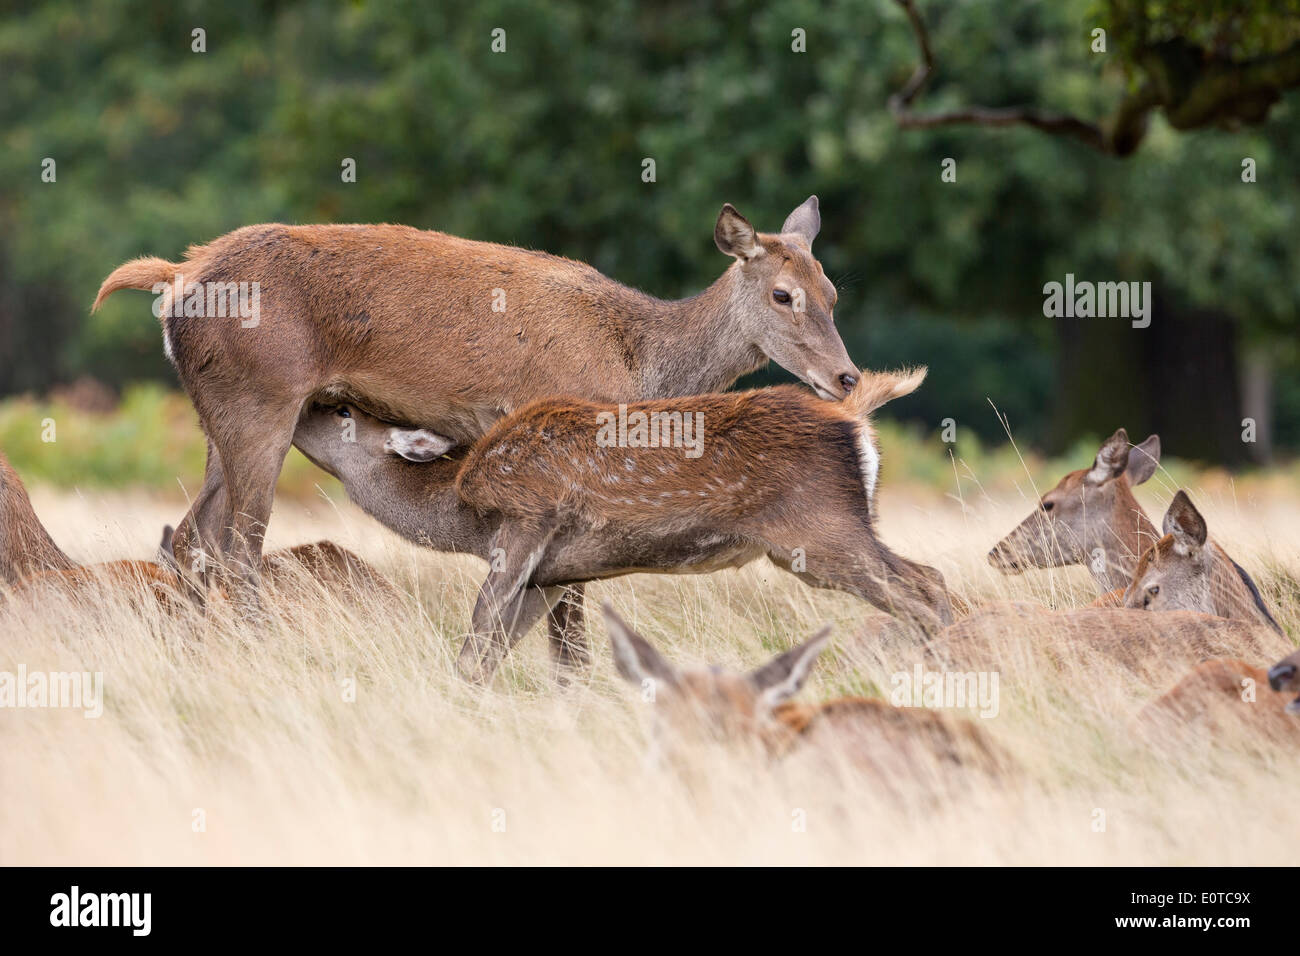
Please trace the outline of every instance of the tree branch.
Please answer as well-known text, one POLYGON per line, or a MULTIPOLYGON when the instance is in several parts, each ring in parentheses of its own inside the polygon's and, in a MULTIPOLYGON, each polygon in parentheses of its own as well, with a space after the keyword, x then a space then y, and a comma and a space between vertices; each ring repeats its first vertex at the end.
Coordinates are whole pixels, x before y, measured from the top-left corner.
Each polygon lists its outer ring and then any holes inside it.
POLYGON ((1070 136, 1099 151, 1110 152, 1104 134, 1098 125, 1081 120, 1076 117, 1027 107, 990 108, 977 106, 929 114, 918 114, 911 109, 912 102, 927 83, 933 71, 934 61, 927 28, 912 0, 895 0, 905 12, 912 27, 921 57, 921 61, 904 87, 888 99, 888 108, 900 127, 907 128, 930 128, 949 125, 970 124, 998 127, 1025 125, 1056 135, 1070 136))
POLYGON ((915 36, 921 60, 904 87, 888 99, 888 108, 901 128, 927 128, 963 124, 997 127, 1028 126, 1053 135, 1070 137, 1101 153, 1121 157, 1134 153, 1146 134, 1151 111, 1162 107, 1171 126, 1182 131, 1212 124, 1260 123, 1284 90, 1300 87, 1300 42, 1280 52, 1242 62, 1223 59, 1207 61, 1202 51, 1179 38, 1142 48, 1134 61, 1144 79, 1139 89, 1124 96, 1111 118, 1098 124, 1072 116, 1028 107, 995 108, 975 106, 934 113, 916 113, 911 105, 929 81, 934 69, 934 58, 926 25, 912 0, 894 0, 905 12, 915 36))

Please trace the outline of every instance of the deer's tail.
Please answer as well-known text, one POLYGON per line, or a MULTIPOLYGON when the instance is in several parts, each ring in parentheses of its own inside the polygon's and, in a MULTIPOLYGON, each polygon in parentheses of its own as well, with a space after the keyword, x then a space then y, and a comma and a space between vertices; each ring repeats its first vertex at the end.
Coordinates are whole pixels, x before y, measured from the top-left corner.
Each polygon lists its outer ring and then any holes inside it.
POLYGON ((153 290, 156 284, 170 284, 181 270, 179 265, 157 257, 142 257, 127 262, 115 269, 103 282, 92 306, 92 312, 98 309, 104 300, 113 293, 121 289, 153 290))
POLYGON ((862 370, 860 381, 841 404, 845 412, 852 417, 862 419, 878 408, 892 400, 909 394, 917 389, 926 377, 928 369, 924 366, 883 372, 862 370))

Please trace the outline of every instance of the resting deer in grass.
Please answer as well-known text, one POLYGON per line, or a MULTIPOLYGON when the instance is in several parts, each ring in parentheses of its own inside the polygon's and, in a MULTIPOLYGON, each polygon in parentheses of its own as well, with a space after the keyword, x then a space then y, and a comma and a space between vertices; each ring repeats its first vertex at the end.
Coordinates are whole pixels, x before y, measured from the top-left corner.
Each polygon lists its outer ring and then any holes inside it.
POLYGON ((1179 489, 1162 519, 1163 536, 1143 553, 1124 595, 1124 607, 1157 611, 1187 610, 1263 624, 1280 634, 1282 629, 1268 608, 1253 579, 1216 542, 1209 540, 1206 522, 1184 490, 1179 489))
MULTIPOLYGON (((180 577, 168 557, 171 551, 171 527, 165 528, 160 551, 164 563, 142 560, 120 560, 88 565, 77 564, 53 540, 35 512, 23 484, 4 455, 0 453, 0 582, 29 597, 45 591, 68 594, 103 585, 149 594, 168 607, 180 594, 180 577)), ((396 593, 383 576, 359 557, 327 540, 274 552, 265 558, 266 569, 274 581, 290 581, 293 575, 307 573, 325 586, 346 586, 391 596, 396 593)))
POLYGON ((1292 655, 1267 672, 1240 659, 1216 658, 1201 662, 1167 691, 1146 705, 1138 715, 1138 727, 1146 732, 1190 731, 1215 737, 1223 733, 1230 734, 1234 741, 1273 741, 1294 747, 1300 740, 1300 701, 1287 702, 1284 694, 1300 691, 1292 655))
MULTIPOLYGON (((1039 507, 989 552, 989 563, 1005 573, 1018 573, 1028 568, 1049 568, 1080 564, 1088 568, 1102 593, 1126 587, 1141 555, 1160 536, 1133 495, 1131 488, 1149 479, 1156 469, 1161 453, 1159 436, 1152 435, 1139 445, 1130 447, 1126 430, 1121 428, 1102 444, 1092 466, 1068 473, 1040 500, 1039 507)), ((1109 603, 1118 604, 1119 594, 1113 594, 1109 603)))
POLYGON ((972 719, 950 717, 933 709, 895 707, 879 699, 843 697, 816 704, 796 704, 789 700, 801 689, 816 659, 828 644, 830 627, 746 675, 716 669, 681 670, 669 662, 606 603, 603 608, 618 674, 639 687, 653 703, 655 720, 651 757, 673 763, 698 746, 723 745, 771 759, 814 756, 871 774, 890 790, 907 778, 925 786, 934 782, 936 772, 982 773, 997 778, 1014 770, 1012 763, 972 719))
POLYGON ((1250 576, 1213 541, 1207 541, 1206 523, 1183 490, 1178 491, 1163 518, 1163 535, 1143 551, 1127 587, 1121 590, 1119 600, 1066 611, 1018 607, 993 609, 974 615, 944 630, 928 649, 933 656, 961 661, 990 660, 987 650, 1012 630, 1031 631, 1034 641, 1058 650, 1096 650, 1135 670, 1149 670, 1172 652, 1193 659, 1269 651, 1282 631, 1250 576), (1134 611, 1163 612, 1150 618, 1134 611))
POLYGON ((610 404, 719 391, 772 359, 811 385, 823 399, 838 400, 851 392, 859 379, 831 319, 837 293, 810 249, 821 223, 816 197, 811 197, 788 216, 779 234, 758 233, 730 204, 724 206, 714 228, 715 245, 735 261, 712 286, 680 302, 660 300, 622 285, 582 263, 537 252, 394 225, 249 226, 189 250, 182 264, 149 257, 125 263, 104 280, 94 306, 121 288, 159 292, 166 350, 199 415, 210 445, 203 487, 176 534, 176 556, 186 568, 193 548, 220 555, 240 573, 252 601, 275 484, 301 412, 315 399, 352 400, 384 418, 430 428, 465 446, 479 437, 501 416, 546 395, 573 395, 610 404), (231 283, 258 289, 255 316, 197 318, 194 313, 225 315, 231 283))
POLYGON ((472 630, 458 659, 462 675, 486 682, 508 650, 559 597, 561 586, 635 572, 698 573, 739 566, 764 555, 813 586, 845 590, 931 633, 953 620, 941 573, 894 554, 877 539, 874 528, 879 456, 868 415, 881 404, 915 390, 925 375, 924 369, 905 373, 864 373, 853 392, 839 404, 821 401, 797 385, 632 404, 624 409, 570 399, 540 400, 501 420, 458 461, 435 459, 451 445, 448 437, 386 424, 351 406, 310 408, 298 422, 296 442, 308 457, 341 479, 353 500, 392 529, 415 541, 494 558, 473 610, 472 630), (618 415, 704 423, 697 447, 623 447, 601 441, 602 430, 618 415), (413 465, 397 455, 429 462, 413 465))

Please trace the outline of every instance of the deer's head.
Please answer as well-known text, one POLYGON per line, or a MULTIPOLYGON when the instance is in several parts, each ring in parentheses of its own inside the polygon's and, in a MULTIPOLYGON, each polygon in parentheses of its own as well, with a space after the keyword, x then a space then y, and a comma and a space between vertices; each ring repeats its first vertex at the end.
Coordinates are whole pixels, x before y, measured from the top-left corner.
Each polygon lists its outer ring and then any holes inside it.
POLYGON ((791 213, 778 234, 759 233, 730 203, 723 206, 715 227, 715 243, 722 252, 735 258, 731 312, 740 326, 736 331, 768 357, 814 388, 821 398, 838 401, 846 396, 858 382, 859 370, 850 360, 832 318, 838 294, 812 252, 812 244, 821 226, 817 196, 812 196, 791 213))
POLYGON ((1160 437, 1152 435, 1139 445, 1130 447, 1126 430, 1121 428, 1102 444, 1091 467, 1070 472, 1042 497, 1038 507, 989 551, 988 562, 1004 573, 1017 573, 1028 568, 1046 568, 1093 562, 1096 550, 1111 551, 1120 540, 1120 527, 1133 525, 1135 503, 1130 488, 1149 479, 1160 462, 1160 437))
POLYGON ((1216 614, 1212 582, 1214 556, 1207 544, 1207 525, 1184 490, 1179 490, 1167 510, 1162 523, 1163 537, 1144 552, 1124 596, 1125 607, 1156 611, 1185 610, 1216 614))
POLYGON ((396 426, 381 420, 348 403, 319 403, 308 405, 301 414, 294 433, 294 443, 312 462, 337 477, 347 472, 349 466, 363 465, 369 460, 398 456, 416 462, 427 462, 444 455, 456 445, 453 440, 425 429, 396 426))
POLYGON ((642 699, 653 706, 655 740, 659 753, 677 762, 702 749, 718 745, 734 750, 761 750, 772 732, 780 730, 772 711, 801 689, 815 660, 829 641, 829 626, 807 641, 746 675, 717 669, 680 669, 663 657, 647 640, 628 625, 606 602, 603 607, 618 674, 641 689, 642 699))

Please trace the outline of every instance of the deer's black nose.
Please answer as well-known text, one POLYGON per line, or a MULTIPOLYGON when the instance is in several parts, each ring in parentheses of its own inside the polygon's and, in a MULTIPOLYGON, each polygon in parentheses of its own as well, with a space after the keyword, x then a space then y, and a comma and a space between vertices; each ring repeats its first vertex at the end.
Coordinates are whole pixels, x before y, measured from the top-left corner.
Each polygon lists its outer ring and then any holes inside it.
POLYGON ((847 394, 853 390, 859 380, 858 376, 850 373, 843 373, 839 375, 839 382, 841 386, 847 394))
POLYGON ((1295 678, 1297 669, 1295 663, 1283 662, 1272 667, 1268 674, 1269 683, 1273 690, 1280 691, 1295 678))

